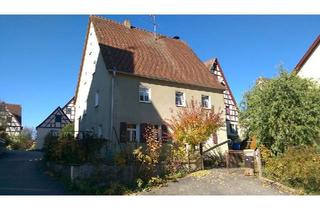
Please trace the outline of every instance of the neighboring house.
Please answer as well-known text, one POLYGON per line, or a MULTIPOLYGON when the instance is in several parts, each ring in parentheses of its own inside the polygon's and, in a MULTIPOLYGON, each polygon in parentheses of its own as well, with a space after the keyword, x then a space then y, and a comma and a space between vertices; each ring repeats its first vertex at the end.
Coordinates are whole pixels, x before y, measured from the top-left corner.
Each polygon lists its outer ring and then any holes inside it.
POLYGON ((15 104, 1 103, 1 118, 7 123, 6 128, 6 132, 10 135, 19 135, 23 128, 22 125, 22 119, 21 114, 22 110, 21 105, 15 104))
MULTIPOLYGON (((213 107, 216 112, 222 111, 224 116, 224 94, 225 86, 221 85, 210 73, 207 68, 189 47, 177 37, 171 38, 133 27, 128 20, 122 24, 95 16, 90 16, 77 85, 75 99, 75 131, 80 133, 89 131, 99 136, 110 140, 111 146, 107 148, 113 151, 122 143, 131 142, 145 142, 144 133, 147 125, 155 125, 159 131, 159 137, 166 138, 168 130, 165 124, 166 120, 171 118, 175 112, 182 109, 193 99, 202 103, 203 107, 209 109, 213 107)), ((227 139, 226 127, 223 127, 209 139, 206 146, 210 146, 221 142, 227 139)), ((223 145, 220 150, 224 151, 228 149, 227 145, 223 145)))
POLYGON ((222 85, 226 87, 226 89, 224 92, 224 99, 225 109, 226 119, 226 123, 228 138, 231 139, 237 139, 239 138, 238 127, 238 107, 235 99, 229 86, 226 78, 221 67, 217 58, 214 58, 204 62, 211 74, 213 74, 222 85))
POLYGON ((36 141, 37 143, 37 149, 42 149, 43 147, 45 137, 50 133, 55 134, 53 135, 58 135, 59 131, 66 125, 72 122, 73 122, 75 110, 74 112, 74 102, 73 97, 62 109, 60 106, 55 109, 45 120, 36 127, 37 133, 36 141))
POLYGON ((320 82, 320 35, 319 35, 304 55, 296 66, 294 70, 295 73, 300 76, 304 78, 308 78, 313 79, 319 82, 320 82))

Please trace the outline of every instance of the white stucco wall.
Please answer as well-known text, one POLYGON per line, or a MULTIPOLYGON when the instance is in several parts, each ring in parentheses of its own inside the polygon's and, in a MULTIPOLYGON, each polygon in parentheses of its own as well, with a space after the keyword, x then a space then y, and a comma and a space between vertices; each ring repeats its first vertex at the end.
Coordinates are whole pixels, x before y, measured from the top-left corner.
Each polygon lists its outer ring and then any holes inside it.
POLYGON ((304 78, 310 78, 320 82, 320 49, 319 44, 318 47, 316 49, 306 62, 302 67, 298 73, 298 75, 304 78))
POLYGON ((46 135, 51 131, 60 131, 60 129, 50 128, 38 128, 36 129, 37 131, 36 144, 36 148, 39 149, 43 149, 43 146, 46 135))
POLYGON ((75 130, 76 132, 80 130, 80 129, 79 125, 80 121, 79 119, 83 119, 83 115, 87 110, 87 100, 92 80, 97 65, 98 57, 100 53, 100 49, 95 32, 93 24, 91 22, 87 40, 85 53, 83 62, 82 71, 80 77, 79 85, 78 89, 77 96, 75 103, 75 130))

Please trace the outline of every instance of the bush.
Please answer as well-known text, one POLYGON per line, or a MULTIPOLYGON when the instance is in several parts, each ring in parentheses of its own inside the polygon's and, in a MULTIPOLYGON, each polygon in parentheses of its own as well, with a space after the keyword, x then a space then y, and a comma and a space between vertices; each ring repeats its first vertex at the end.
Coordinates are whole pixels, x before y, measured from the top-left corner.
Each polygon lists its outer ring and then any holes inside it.
POLYGON ((280 154, 286 151, 287 147, 308 145, 312 146, 319 143, 320 127, 320 86, 310 80, 299 77, 281 70, 279 76, 259 84, 258 84, 245 94, 241 106, 241 111, 239 115, 240 124, 247 136, 256 138, 258 146, 263 144, 275 154, 280 154))
POLYGON ((50 133, 45 137, 44 148, 44 159, 47 161, 55 161, 66 164, 78 164, 86 162, 92 162, 99 161, 99 154, 102 147, 105 141, 104 139, 95 138, 89 135, 85 135, 83 139, 79 140, 75 140, 73 133, 73 125, 71 124, 66 126, 60 131, 58 136, 53 135, 50 133))
POLYGON ((266 176, 274 180, 298 189, 302 189, 308 193, 320 193, 320 155, 316 148, 312 147, 290 147, 282 156, 276 157, 270 157, 266 151, 265 158, 262 152, 261 154, 265 162, 265 167, 264 172, 266 176))

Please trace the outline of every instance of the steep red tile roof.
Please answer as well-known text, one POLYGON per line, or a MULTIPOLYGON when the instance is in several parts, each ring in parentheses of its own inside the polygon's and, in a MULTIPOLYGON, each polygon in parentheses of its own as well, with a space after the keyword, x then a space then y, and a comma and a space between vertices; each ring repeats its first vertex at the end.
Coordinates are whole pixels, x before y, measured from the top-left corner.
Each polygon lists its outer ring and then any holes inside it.
POLYGON ((129 28, 123 25, 110 20, 94 16, 90 16, 89 25, 92 21, 105 63, 108 70, 113 69, 122 73, 126 73, 138 76, 187 84, 203 87, 218 89, 226 89, 216 79, 211 76, 206 67, 191 49, 183 41, 159 35, 155 38, 153 33, 133 27, 129 28))
POLYGON ((8 103, 5 104, 8 110, 13 114, 20 124, 21 124, 21 109, 22 111, 21 105, 15 104, 6 104, 8 103))
POLYGON ((301 59, 294 69, 294 73, 296 73, 296 74, 300 71, 303 66, 313 53, 318 46, 319 46, 320 42, 320 35, 318 35, 318 36, 311 46, 309 48, 305 54, 301 59))

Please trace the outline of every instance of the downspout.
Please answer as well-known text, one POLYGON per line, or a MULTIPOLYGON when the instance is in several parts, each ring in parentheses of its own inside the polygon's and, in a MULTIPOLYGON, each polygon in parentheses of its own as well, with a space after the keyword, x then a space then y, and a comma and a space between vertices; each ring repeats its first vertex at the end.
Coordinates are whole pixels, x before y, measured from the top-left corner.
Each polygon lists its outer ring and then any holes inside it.
POLYGON ((111 99, 110 116, 110 139, 112 142, 113 138, 113 134, 112 130, 113 132, 114 111, 114 82, 116 74, 116 71, 114 70, 112 70, 112 74, 111 87, 111 99))

